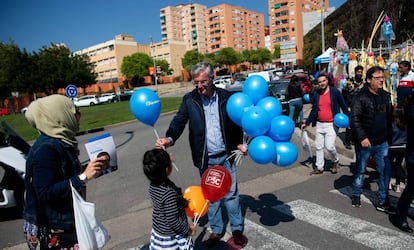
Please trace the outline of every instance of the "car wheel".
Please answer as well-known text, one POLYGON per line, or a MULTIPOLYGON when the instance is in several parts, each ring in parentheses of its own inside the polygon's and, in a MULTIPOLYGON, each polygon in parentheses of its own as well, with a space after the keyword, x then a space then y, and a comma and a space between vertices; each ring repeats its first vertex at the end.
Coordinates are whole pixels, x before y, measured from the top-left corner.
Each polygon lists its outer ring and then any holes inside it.
POLYGON ((94 106, 96 104, 92 102, 91 101, 90 106, 94 106))

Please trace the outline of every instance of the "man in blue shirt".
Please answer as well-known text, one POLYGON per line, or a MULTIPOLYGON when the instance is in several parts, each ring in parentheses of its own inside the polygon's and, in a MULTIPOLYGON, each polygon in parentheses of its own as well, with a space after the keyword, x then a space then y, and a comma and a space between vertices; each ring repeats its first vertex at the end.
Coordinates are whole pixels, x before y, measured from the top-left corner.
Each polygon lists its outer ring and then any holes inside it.
POLYGON ((242 216, 237 185, 237 180, 236 165, 233 158, 227 159, 232 150, 238 149, 246 155, 247 148, 243 143, 243 133, 241 128, 232 122, 226 111, 226 107, 227 101, 231 94, 226 90, 215 87, 213 83, 214 73, 212 66, 208 63, 204 62, 200 62, 193 66, 191 73, 192 79, 195 89, 184 96, 178 112, 171 122, 166 134, 166 138, 161 138, 156 141, 156 147, 162 147, 166 148, 173 145, 181 135, 187 123, 189 124, 189 140, 194 166, 198 167, 201 176, 209 167, 216 165, 222 165, 230 172, 232 179, 232 184, 229 192, 223 199, 210 204, 208 212, 209 221, 212 233, 206 243, 207 247, 214 247, 224 235, 226 229, 222 216, 222 208, 226 208, 235 244, 242 246, 246 244, 247 240, 242 234, 244 227, 244 220, 242 216))

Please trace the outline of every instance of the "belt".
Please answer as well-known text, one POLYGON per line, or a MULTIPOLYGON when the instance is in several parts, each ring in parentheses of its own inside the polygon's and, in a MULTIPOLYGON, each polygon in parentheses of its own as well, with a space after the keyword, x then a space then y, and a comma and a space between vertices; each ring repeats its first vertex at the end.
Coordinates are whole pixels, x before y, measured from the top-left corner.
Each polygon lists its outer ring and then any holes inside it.
POLYGON ((224 151, 211 155, 207 156, 210 158, 219 158, 225 156, 227 154, 226 151, 224 151))

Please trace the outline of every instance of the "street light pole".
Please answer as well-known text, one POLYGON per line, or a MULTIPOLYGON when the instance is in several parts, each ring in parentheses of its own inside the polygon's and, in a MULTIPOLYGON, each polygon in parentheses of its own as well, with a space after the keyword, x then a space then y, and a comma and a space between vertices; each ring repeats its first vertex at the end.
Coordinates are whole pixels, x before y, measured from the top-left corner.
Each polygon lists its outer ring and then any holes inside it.
MULTIPOLYGON (((154 72, 154 85, 156 86, 156 90, 158 94, 157 74, 157 72, 155 59, 155 55, 152 55, 153 62, 154 72)), ((152 36, 150 36, 151 44, 152 46, 153 44, 153 40, 152 36)))
POLYGON ((320 0, 321 16, 321 31, 322 47, 322 53, 326 52, 325 51, 325 46, 324 29, 324 13, 323 4, 323 0, 320 0))

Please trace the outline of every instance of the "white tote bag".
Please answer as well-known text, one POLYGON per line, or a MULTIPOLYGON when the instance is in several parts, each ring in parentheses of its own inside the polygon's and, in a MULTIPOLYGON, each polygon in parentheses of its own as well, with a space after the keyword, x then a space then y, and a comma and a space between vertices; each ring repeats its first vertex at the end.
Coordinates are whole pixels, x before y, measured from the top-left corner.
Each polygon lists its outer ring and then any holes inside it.
POLYGON ((91 250, 100 249, 109 241, 110 237, 109 233, 99 220, 95 216, 95 207, 94 203, 86 202, 73 186, 71 182, 70 183, 72 192, 75 223, 77 237, 80 250, 91 250))
POLYGON ((302 129, 301 138, 301 144, 303 149, 305 153, 308 158, 312 158, 312 152, 310 142, 307 131, 303 130, 302 129))

